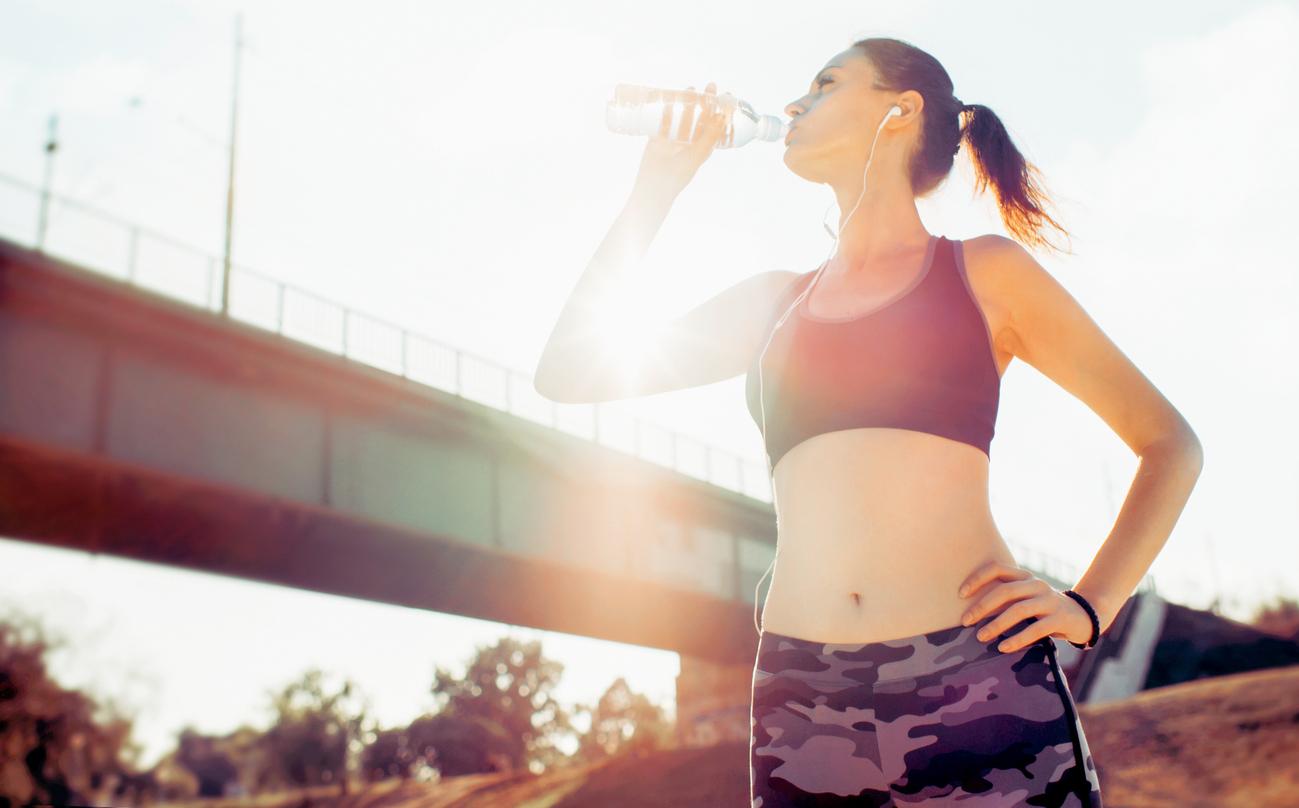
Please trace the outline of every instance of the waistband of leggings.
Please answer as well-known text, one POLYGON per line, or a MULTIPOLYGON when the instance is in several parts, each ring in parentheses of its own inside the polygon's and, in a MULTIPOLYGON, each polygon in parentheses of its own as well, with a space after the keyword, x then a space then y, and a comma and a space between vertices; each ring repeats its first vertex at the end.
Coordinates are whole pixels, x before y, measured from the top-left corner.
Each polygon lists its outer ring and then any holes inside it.
MULTIPOLYGON (((872 681, 876 684, 902 678, 911 678, 975 664, 1008 654, 996 648, 998 643, 1018 633, 1038 618, 1030 617, 986 640, 978 640, 976 633, 996 617, 993 613, 972 626, 957 625, 906 637, 865 643, 843 643, 821 642, 763 630, 760 636, 755 669, 764 673, 830 684, 852 685, 872 681)), ((1048 637, 1039 642, 1052 642, 1048 637)))

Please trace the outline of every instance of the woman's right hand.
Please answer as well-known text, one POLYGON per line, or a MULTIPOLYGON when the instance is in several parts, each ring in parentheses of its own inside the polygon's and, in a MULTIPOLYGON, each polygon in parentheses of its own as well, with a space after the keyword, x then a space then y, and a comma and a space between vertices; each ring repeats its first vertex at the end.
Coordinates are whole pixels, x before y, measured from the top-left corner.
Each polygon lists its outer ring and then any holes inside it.
POLYGON ((730 112, 734 106, 732 99, 719 99, 716 94, 715 84, 711 81, 694 106, 704 105, 699 114, 694 116, 683 115, 674 141, 669 135, 674 105, 666 103, 658 132, 649 138, 642 159, 636 181, 637 185, 663 191, 675 196, 692 180, 700 165, 708 158, 723 135, 730 112))

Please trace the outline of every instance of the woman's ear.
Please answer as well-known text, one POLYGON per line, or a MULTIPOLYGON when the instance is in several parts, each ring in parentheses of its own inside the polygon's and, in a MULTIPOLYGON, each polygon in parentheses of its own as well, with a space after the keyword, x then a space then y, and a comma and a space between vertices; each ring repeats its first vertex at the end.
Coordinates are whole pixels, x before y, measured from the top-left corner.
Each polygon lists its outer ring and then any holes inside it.
POLYGON ((924 103, 923 95, 916 91, 905 91, 894 103, 902 109, 902 114, 898 117, 905 122, 909 122, 913 119, 919 116, 923 109, 924 103))

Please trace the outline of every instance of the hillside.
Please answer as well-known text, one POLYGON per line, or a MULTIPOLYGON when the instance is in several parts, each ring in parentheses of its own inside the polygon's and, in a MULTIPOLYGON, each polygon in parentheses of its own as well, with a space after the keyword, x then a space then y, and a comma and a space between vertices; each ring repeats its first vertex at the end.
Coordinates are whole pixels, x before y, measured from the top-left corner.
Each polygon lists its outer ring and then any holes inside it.
MULTIPOLYGON (((1128 699, 1098 706, 1082 705, 1080 711, 1105 792, 1106 808, 1203 807, 1292 808, 1299 805, 1299 665, 1216 677, 1144 691, 1128 699)), ((747 793, 747 749, 740 743, 705 749, 682 749, 535 776, 496 774, 454 778, 435 784, 387 782, 368 786, 346 798, 339 798, 331 787, 248 799, 169 803, 176 808, 396 808, 648 808, 652 806, 744 806, 747 793)))

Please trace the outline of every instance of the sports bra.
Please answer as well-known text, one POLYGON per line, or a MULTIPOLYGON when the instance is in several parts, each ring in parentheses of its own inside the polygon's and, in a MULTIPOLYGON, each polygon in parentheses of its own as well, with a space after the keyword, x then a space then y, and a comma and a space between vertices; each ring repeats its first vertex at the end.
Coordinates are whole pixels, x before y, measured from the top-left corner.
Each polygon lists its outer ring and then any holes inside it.
POLYGON ((757 371, 760 356, 766 420, 766 449, 772 469, 791 448, 812 437, 827 432, 867 427, 883 427, 928 433, 973 445, 988 455, 998 410, 1000 382, 989 325, 973 293, 966 272, 962 242, 932 235, 919 273, 902 292, 865 314, 835 319, 815 316, 808 311, 806 295, 773 336, 771 329, 817 273, 813 270, 796 278, 779 297, 765 334, 772 336, 765 355, 755 354, 746 377, 746 395, 749 412, 761 431, 757 371))

